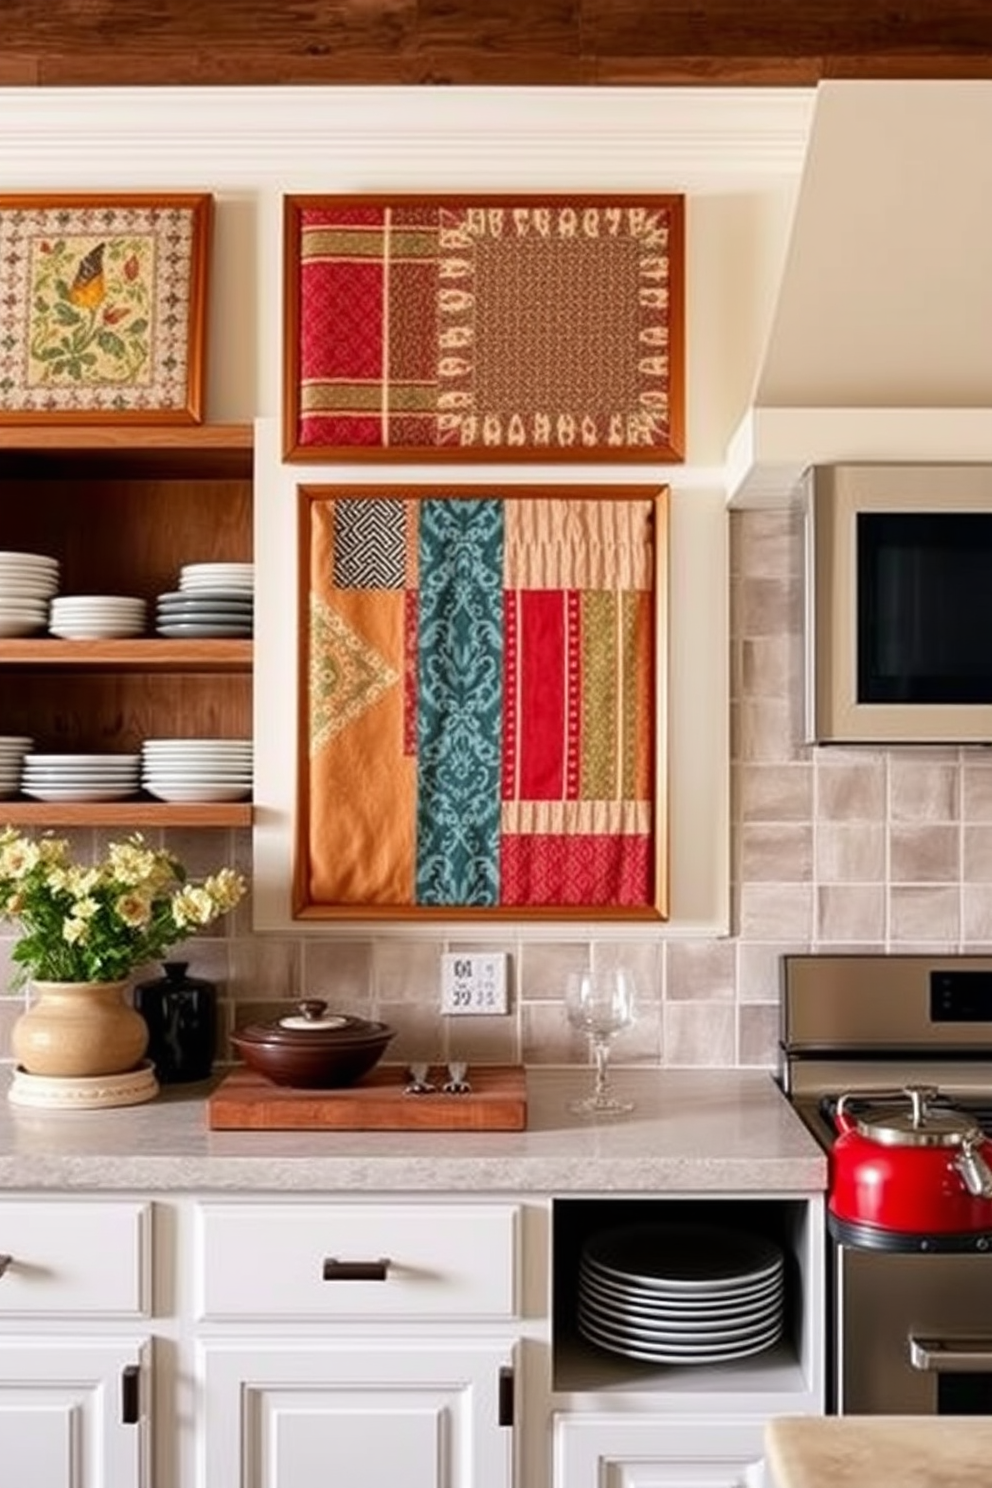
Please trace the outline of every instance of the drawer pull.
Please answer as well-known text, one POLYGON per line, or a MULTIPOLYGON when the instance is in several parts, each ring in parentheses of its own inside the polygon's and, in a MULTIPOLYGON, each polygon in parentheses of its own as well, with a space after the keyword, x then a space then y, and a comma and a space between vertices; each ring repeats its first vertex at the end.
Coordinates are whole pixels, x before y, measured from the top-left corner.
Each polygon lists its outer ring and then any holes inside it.
POLYGON ((8 1254, 0 1254, 0 1277, 4 1274, 13 1263, 13 1257, 8 1254))
POLYGON ((323 1260, 322 1278, 326 1281, 386 1281, 391 1262, 387 1257, 374 1261, 343 1261, 333 1257, 328 1257, 323 1260))
POLYGON ((121 1377, 121 1415, 122 1425, 137 1424, 140 1418, 140 1369, 138 1365, 134 1364, 123 1367, 121 1377))
POLYGON ((497 1419, 499 1427, 512 1427, 515 1423, 515 1391, 514 1372, 511 1366, 504 1366, 500 1368, 498 1380, 498 1412, 497 1419))
POLYGON ((992 1373, 992 1339, 979 1337, 949 1338, 941 1339, 909 1335, 910 1361, 913 1367, 920 1370, 941 1373, 992 1373))

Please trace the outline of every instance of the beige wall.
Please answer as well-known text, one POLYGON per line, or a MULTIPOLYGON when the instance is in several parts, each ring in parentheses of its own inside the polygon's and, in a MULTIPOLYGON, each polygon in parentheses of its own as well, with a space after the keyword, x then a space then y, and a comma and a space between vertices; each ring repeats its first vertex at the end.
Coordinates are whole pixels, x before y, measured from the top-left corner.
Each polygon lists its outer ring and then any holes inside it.
MULTIPOLYGON (((617 1058, 657 1065, 771 1064, 776 1036, 779 956, 788 949, 981 950, 992 948, 992 757, 979 749, 816 750, 801 744, 800 599, 801 553, 797 520, 787 512, 738 512, 731 515, 733 934, 667 939, 652 932, 623 939, 622 950, 639 970, 647 996, 639 1025, 618 1042, 617 1058)), ((618 943, 577 933, 548 941, 497 935, 470 943, 509 951, 514 1005, 506 1018, 442 1020, 437 1014, 438 956, 458 942, 411 936, 252 935, 250 905, 240 907, 226 936, 201 940, 189 949, 193 971, 219 981, 227 1020, 269 1015, 273 1003, 303 993, 325 995, 342 1008, 386 1018, 399 1029, 395 1057, 462 1055, 468 1058, 559 1062, 585 1057, 567 1031, 560 1000, 565 971, 574 964, 620 950, 618 943)), ((174 832, 168 840, 196 872, 233 854, 250 866, 249 834, 174 832)), ((0 941, 0 976, 5 976, 11 941, 0 941)), ((7 1027, 16 1008, 13 1001, 2 1008, 7 1027)))
MULTIPOLYGON (((675 545, 675 590, 716 582, 715 604, 731 610, 731 635, 704 664, 690 627, 680 625, 679 683, 694 700, 723 668, 719 706, 699 712, 675 753, 688 760, 732 723, 730 837, 676 773, 672 791, 681 842, 700 837, 708 873, 721 866, 722 924, 701 931, 684 915, 674 926, 636 930, 580 926, 545 936, 530 928, 471 939, 472 948, 505 948, 511 955, 512 1012, 504 1018, 442 1020, 437 1013, 439 954, 459 947, 458 936, 417 930, 253 933, 252 905, 241 906, 223 934, 190 947, 191 968, 221 985, 226 1023, 246 1021, 304 993, 393 1022, 400 1033, 390 1055, 567 1061, 586 1057, 566 1031, 560 992, 569 966, 622 951, 636 965, 644 990, 642 1017, 618 1045, 618 1058, 655 1065, 766 1064, 775 1056, 778 958, 785 948, 849 944, 908 947, 911 934, 954 947, 980 941, 992 912, 991 867, 992 782, 976 755, 814 755, 799 745, 799 541, 786 513, 730 513, 730 596, 721 540, 717 556, 675 545)), ((0 90, 0 187, 13 190, 67 185, 214 189, 218 196, 217 270, 211 304, 210 419, 276 417, 280 384, 280 204, 282 190, 476 189, 685 189, 690 199, 689 334, 689 463, 665 472, 682 511, 719 483, 724 447, 747 403, 783 251, 809 108, 789 90, 673 90, 529 92, 510 106, 498 90, 362 90, 359 96, 289 89, 267 105, 233 91, 185 90, 180 100, 90 89, 83 100, 57 90, 0 90)), ((169 842, 195 874, 235 857, 247 873, 254 867, 249 833, 171 832, 169 842)), ((262 753, 291 714, 275 709, 259 715, 262 753)), ((0 1004, 0 1052, 18 1004, 0 1004)), ((11 940, 0 939, 0 982, 6 983, 11 940)), ((711 779, 712 793, 725 792, 726 758, 711 779)), ((676 863, 676 902, 692 870, 676 863)), ((623 470, 594 472, 599 479, 632 478, 623 470)), ((94 833, 79 833, 81 851, 95 848, 94 833)))

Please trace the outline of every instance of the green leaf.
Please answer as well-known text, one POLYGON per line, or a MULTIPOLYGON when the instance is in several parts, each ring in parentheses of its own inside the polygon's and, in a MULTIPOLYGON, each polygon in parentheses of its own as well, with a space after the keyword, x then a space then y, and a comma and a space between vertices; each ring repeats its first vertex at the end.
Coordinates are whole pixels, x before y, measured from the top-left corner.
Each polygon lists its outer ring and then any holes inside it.
POLYGON ((102 330, 98 333, 97 340, 100 349, 110 356, 117 358, 124 358, 126 354, 126 346, 121 336, 111 330, 102 330))

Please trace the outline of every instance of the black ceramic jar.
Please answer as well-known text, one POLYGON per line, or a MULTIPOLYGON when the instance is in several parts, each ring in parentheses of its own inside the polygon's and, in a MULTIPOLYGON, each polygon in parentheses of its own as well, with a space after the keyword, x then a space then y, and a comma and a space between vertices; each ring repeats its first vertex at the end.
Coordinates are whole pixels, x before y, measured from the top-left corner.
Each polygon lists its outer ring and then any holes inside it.
POLYGON ((211 1075, 216 1045, 217 1000, 216 987, 209 981, 187 975, 188 962, 163 962, 165 976, 139 984, 134 988, 134 1006, 144 1019, 149 1029, 148 1058, 153 1062, 158 1080, 163 1084, 193 1082, 205 1079, 211 1075))

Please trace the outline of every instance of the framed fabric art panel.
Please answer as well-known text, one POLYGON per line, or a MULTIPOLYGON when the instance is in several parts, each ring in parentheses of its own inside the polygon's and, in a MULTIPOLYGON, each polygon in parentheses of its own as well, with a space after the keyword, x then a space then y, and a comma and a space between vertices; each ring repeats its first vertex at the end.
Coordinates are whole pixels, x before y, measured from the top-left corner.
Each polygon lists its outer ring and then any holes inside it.
POLYGON ((666 756, 668 492, 655 486, 462 486, 458 487, 322 485, 298 488, 300 550, 300 719, 293 909, 295 918, 433 918, 664 919, 668 911, 666 756))
POLYGON ((362 460, 395 461, 680 461, 684 452, 684 198, 678 195, 426 196, 308 196, 285 197, 284 457, 290 461, 362 460))
POLYGON ((210 194, 92 193, 0 194, 0 295, 5 333, 0 342, 0 422, 188 424, 202 420, 207 290, 213 198, 210 194))

